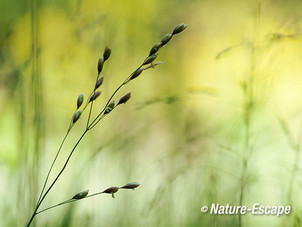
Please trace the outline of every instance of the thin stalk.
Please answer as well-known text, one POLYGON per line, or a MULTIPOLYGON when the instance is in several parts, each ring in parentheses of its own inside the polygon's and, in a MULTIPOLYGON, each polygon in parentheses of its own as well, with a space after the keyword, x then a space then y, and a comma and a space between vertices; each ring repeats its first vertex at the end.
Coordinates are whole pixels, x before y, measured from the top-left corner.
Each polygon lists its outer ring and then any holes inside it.
POLYGON ((74 199, 71 199, 67 200, 58 204, 52 206, 42 210, 36 213, 36 215, 37 215, 43 212, 48 210, 59 206, 67 203, 69 203, 74 199))
POLYGON ((81 199, 70 199, 65 201, 49 207, 42 210, 36 213, 36 215, 46 211, 53 208, 69 203, 71 203, 85 199, 87 199, 87 198, 101 194, 105 193, 103 192, 97 192, 99 193, 95 193, 87 196, 81 199))
POLYGON ((49 192, 50 190, 56 182, 65 169, 71 157, 74 152, 74 151, 82 139, 88 131, 87 129, 86 129, 81 136, 73 148, 68 157, 63 167, 53 182, 45 193, 43 197, 42 197, 40 202, 39 205, 40 205, 46 196, 49 192))
MULTIPOLYGON (((94 99, 93 101, 92 99, 91 103, 88 117, 86 126, 86 130, 88 128, 90 119, 93 106, 94 99)), ((93 94, 95 94, 96 88, 97 87, 94 87, 94 89, 92 93, 93 94)), ((99 76, 99 75, 96 77, 96 79, 95 86, 96 84, 98 80, 99 76)), ((89 96, 88 98, 88 102, 89 100, 91 96, 89 96)), ((86 109, 86 106, 85 107, 86 109)))
POLYGON ((95 127, 99 122, 100 121, 106 116, 108 115, 103 115, 101 116, 100 116, 98 120, 92 125, 93 124, 89 125, 89 130, 95 127))
MULTIPOLYGON (((90 107, 87 121, 86 128, 88 128, 90 119, 93 106, 94 99, 92 102, 91 100, 91 104, 90 107)), ((94 95, 94 92, 93 93, 94 95)))
POLYGON ((46 196, 54 185, 61 175, 65 169, 71 157, 74 152, 74 151, 80 142, 88 131, 88 129, 85 129, 85 130, 73 148, 68 157, 63 167, 55 179, 44 194, 41 198, 39 203, 37 205, 31 217, 29 223, 28 221, 27 227, 29 227, 34 218, 37 213, 38 208, 39 208, 46 196))
MULTIPOLYGON (((38 212, 36 212, 36 216, 37 215, 50 209, 63 205, 69 203, 77 202, 78 201, 89 198, 95 196, 99 195, 104 193, 104 191, 100 192, 98 192, 87 196, 81 199, 69 199, 65 201, 49 207, 42 210, 38 212)), ((119 190, 122 189, 124 188, 119 188, 119 190)))
POLYGON ((69 128, 63 139, 61 143, 54 159, 49 170, 46 178, 42 189, 40 194, 39 197, 37 204, 39 204, 39 203, 44 191, 49 178, 49 176, 53 168, 54 164, 56 161, 59 154, 66 139, 69 133, 71 128, 69 128))

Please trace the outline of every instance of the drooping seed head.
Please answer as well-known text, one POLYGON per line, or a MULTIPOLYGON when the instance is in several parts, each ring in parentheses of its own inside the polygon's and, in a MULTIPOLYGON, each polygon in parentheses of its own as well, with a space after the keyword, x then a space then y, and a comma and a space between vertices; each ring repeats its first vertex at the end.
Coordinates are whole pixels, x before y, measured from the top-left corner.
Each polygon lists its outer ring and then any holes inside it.
POLYGON ((98 74, 100 74, 103 68, 104 62, 104 58, 102 57, 100 57, 98 61, 98 67, 97 65, 98 70, 98 74))
POLYGON ((131 93, 127 93, 127 94, 120 98, 117 104, 118 105, 126 103, 131 97, 131 93))
POLYGON ((120 188, 127 189, 134 189, 140 186, 140 184, 136 182, 131 182, 122 187, 120 188))
POLYGON ((115 101, 113 101, 115 100, 111 101, 105 109, 104 114, 108 114, 109 113, 114 109, 115 105, 115 101))
POLYGON ((101 91, 96 91, 90 98, 89 102, 93 101, 97 99, 101 93, 101 91))
POLYGON ((106 47, 103 54, 104 61, 105 61, 110 57, 111 53, 111 48, 108 46, 106 46, 106 47))
POLYGON ((132 75, 130 79, 131 80, 135 79, 137 77, 142 73, 144 69, 142 68, 140 68, 136 70, 132 75))
POLYGON ((74 123, 76 123, 80 117, 82 113, 82 111, 76 111, 73 116, 72 121, 74 123))
POLYGON ((77 199, 78 200, 83 198, 87 196, 89 191, 90 190, 87 190, 80 192, 75 195, 72 199, 77 199))
POLYGON ((183 23, 182 23, 178 25, 178 27, 177 25, 173 31, 173 35, 174 35, 181 32, 189 26, 183 23))
POLYGON ((162 40, 161 41, 162 46, 166 44, 171 40, 172 36, 172 34, 166 34, 162 40))
POLYGON ((151 48, 149 56, 151 56, 151 55, 156 53, 161 47, 162 43, 157 43, 151 48))
POLYGON ((144 62, 143 61, 143 65, 145 65, 151 63, 157 58, 158 54, 156 53, 154 54, 153 54, 146 58, 144 62))
POLYGON ((103 193, 112 194, 112 197, 115 198, 114 195, 119 189, 119 187, 111 187, 103 191, 103 193))
POLYGON ((79 108, 82 104, 84 100, 84 94, 80 94, 78 97, 77 102, 77 109, 79 109, 79 108))
POLYGON ((103 83, 104 78, 102 75, 97 81, 95 85, 95 89, 99 88, 103 83))

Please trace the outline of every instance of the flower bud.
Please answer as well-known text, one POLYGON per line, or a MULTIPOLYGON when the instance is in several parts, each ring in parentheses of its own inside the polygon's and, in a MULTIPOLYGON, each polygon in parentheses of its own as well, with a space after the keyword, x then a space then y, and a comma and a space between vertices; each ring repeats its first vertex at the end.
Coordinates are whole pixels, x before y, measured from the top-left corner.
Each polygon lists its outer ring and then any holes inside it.
POLYGON ((102 84, 104 79, 104 78, 102 75, 98 80, 95 85, 95 89, 99 88, 102 84))
POLYGON ((173 35, 174 35, 181 32, 188 27, 188 26, 183 23, 179 24, 178 27, 177 25, 173 31, 173 35))
POLYGON ((112 197, 115 198, 114 196, 114 192, 115 193, 120 189, 117 187, 111 187, 109 188, 104 191, 103 192, 103 193, 112 194, 112 197))
POLYGON ((140 186, 140 184, 136 182, 131 182, 122 187, 120 188, 127 189, 134 189, 139 186, 140 186))
POLYGON ((98 74, 100 74, 103 68, 104 62, 104 61, 103 57, 100 57, 98 61, 98 68, 97 66, 98 70, 98 74))
POLYGON ((106 46, 106 47, 103 54, 104 61, 105 61, 110 57, 111 53, 111 48, 108 46, 106 46))
POLYGON ((151 48, 149 56, 151 56, 151 55, 156 53, 161 47, 162 44, 161 43, 157 43, 151 48))
POLYGON ((72 120, 74 124, 76 122, 76 120, 77 122, 80 117, 82 113, 82 111, 76 111, 74 114, 72 120))
POLYGON ((101 93, 101 91, 98 91, 94 93, 90 98, 89 102, 93 101, 98 98, 98 97, 101 93))
POLYGON ((165 35, 161 42, 162 46, 166 44, 171 40, 172 36, 172 34, 169 34, 165 35))
POLYGON ((78 200, 83 198, 87 196, 89 191, 90 190, 87 190, 80 192, 75 195, 72 199, 77 199, 78 200))
POLYGON ((132 75, 130 79, 130 80, 134 79, 140 75, 143 71, 145 69, 142 68, 140 68, 136 70, 132 75))
POLYGON ((143 63, 143 65, 145 65, 151 63, 156 59, 158 54, 156 53, 154 54, 153 54, 148 57, 147 57, 143 63))
POLYGON ((118 105, 126 103, 131 97, 131 93, 129 93, 125 95, 121 98, 120 99, 117 104, 118 105))
POLYGON ((111 101, 105 109, 104 114, 108 114, 109 113, 113 110, 115 105, 115 101, 113 101, 115 100, 111 101))
POLYGON ((77 109, 79 109, 79 108, 82 104, 84 100, 84 94, 80 94, 78 97, 77 102, 77 109))

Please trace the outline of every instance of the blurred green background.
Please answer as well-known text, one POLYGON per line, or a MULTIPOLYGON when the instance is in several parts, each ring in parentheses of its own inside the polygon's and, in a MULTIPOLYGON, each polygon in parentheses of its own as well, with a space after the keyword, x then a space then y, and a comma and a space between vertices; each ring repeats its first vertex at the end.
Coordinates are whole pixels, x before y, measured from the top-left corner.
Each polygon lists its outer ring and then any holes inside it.
MULTIPOLYGON (((302 136, 301 96, 302 92, 302 41, 302 2, 297 0, 282 1, 186 0, 149 1, 69 0, 16 1, 0 0, 0 192, 2 196, 0 204, 0 226, 24 226, 31 214, 52 160, 65 133, 76 106, 77 95, 83 93, 87 96, 93 87, 96 74, 97 59, 107 44, 112 48, 112 54, 103 71, 104 79, 102 94, 94 106, 95 114, 101 109, 116 87, 144 60, 153 44, 158 42, 178 24, 182 22, 190 25, 184 32, 174 37, 159 53, 158 60, 168 62, 145 72, 117 94, 115 100, 131 90, 132 96, 129 102, 114 111, 87 135, 78 147, 65 172, 42 204, 41 209, 53 205, 69 198, 80 191, 87 189, 92 193, 101 191, 111 186, 121 186, 131 181, 138 181, 142 185, 134 191, 119 191, 113 200, 110 195, 103 195, 53 209, 37 216, 34 225, 39 226, 239 226, 239 215, 213 215, 201 213, 200 207, 214 203, 252 206, 255 202, 264 205, 292 205, 293 213, 279 217, 249 214, 242 216, 241 226, 302 226, 300 147, 302 136)), ((52 180, 61 168, 70 150, 84 130, 87 113, 73 129, 51 174, 52 180)))

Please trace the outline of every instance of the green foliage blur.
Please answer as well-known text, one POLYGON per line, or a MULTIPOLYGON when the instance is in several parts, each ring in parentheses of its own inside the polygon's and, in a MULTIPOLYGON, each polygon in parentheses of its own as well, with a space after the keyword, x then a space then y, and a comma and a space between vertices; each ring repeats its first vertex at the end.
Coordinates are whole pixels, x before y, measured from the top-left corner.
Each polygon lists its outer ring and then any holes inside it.
MULTIPOLYGON (((133 95, 128 103, 115 110, 87 135, 77 149, 65 172, 45 200, 41 208, 45 208, 70 198, 78 192, 89 189, 89 193, 101 191, 111 186, 122 186, 129 182, 138 182, 142 185, 133 191, 119 191, 113 200, 110 195, 103 195, 56 208, 38 215, 35 219, 35 226, 208 226, 239 226, 238 215, 213 215, 201 213, 200 207, 214 203, 238 205, 242 194, 242 203, 248 207, 256 203, 264 205, 292 205, 292 214, 279 217, 247 214, 242 217, 242 226, 302 226, 301 163, 300 159, 302 135, 302 79, 301 74, 302 32, 301 1, 293 0, 286 1, 180 0, 152 1, 126 0, 41 0, 0 0, 0 193, 2 197, 0 204, 0 226, 24 226, 32 213, 47 172, 76 108, 77 96, 82 93, 87 97, 93 88, 97 71, 97 61, 108 44, 113 51, 103 70, 104 82, 101 88, 102 94, 94 105, 94 116, 101 109, 117 86, 145 59, 153 45, 158 42, 178 24, 182 22, 190 25, 184 32, 176 36, 161 50, 157 60, 167 62, 147 71, 117 93, 115 101, 130 91, 133 95)), ((87 117, 87 112, 77 123, 66 143, 50 177, 55 177, 84 128, 87 117)))

